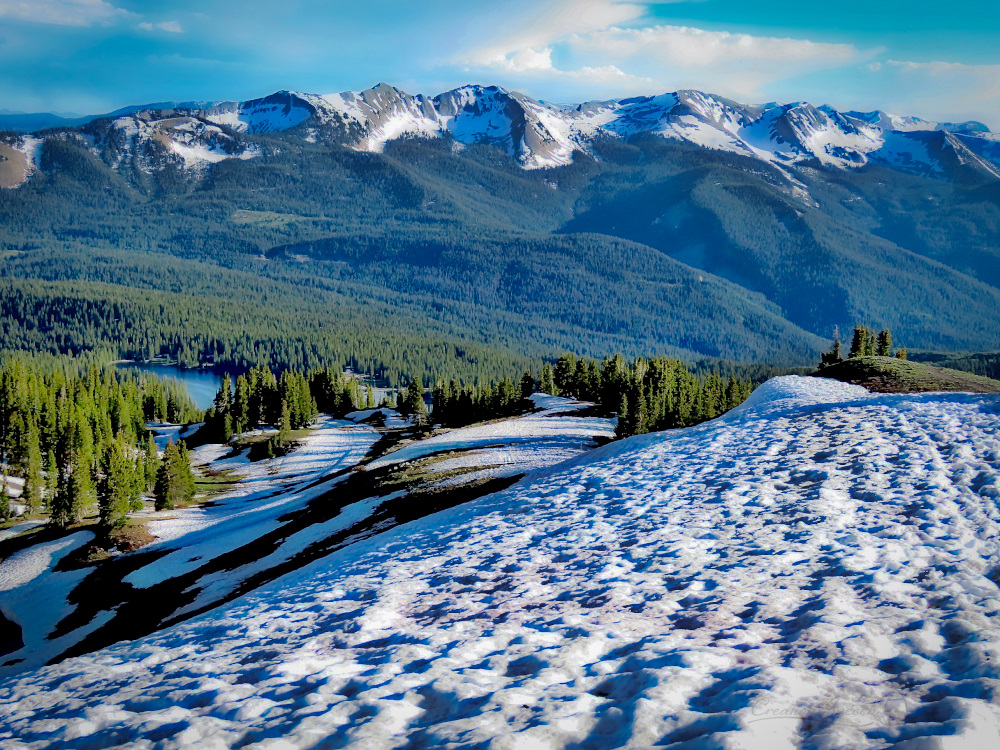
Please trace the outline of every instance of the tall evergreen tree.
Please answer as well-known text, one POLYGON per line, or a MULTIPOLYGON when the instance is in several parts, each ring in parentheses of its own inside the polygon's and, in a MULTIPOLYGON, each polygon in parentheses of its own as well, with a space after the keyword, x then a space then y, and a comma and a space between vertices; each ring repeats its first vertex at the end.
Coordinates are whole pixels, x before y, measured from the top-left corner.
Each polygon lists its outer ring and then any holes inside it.
POLYGON ((242 433, 248 429, 250 422, 250 394, 248 377, 241 375, 236 380, 235 390, 232 407, 232 428, 235 433, 242 433))
POLYGON ((542 366, 540 388, 542 393, 554 396, 560 395, 554 377, 553 369, 550 364, 546 363, 542 366))
POLYGON ((564 353, 557 361, 553 370, 553 378, 559 395, 570 396, 576 396, 576 385, 575 381, 576 369, 576 357, 571 353, 564 353))
POLYGON ((892 339, 891 332, 887 329, 882 329, 878 335, 876 354, 883 357, 890 357, 892 354, 892 339))
POLYGON ((24 488, 22 496, 22 500, 27 507, 29 513, 37 512, 40 507, 45 480, 43 475, 39 428, 33 421, 29 421, 26 439, 24 469, 24 488))
POLYGON ((193 499, 195 488, 194 480, 185 446, 179 446, 170 441, 167 446, 157 474, 154 490, 155 506, 156 510, 172 509, 193 499))
POLYGON ((51 509, 52 504, 57 492, 58 479, 60 472, 60 468, 57 463, 55 452, 50 449, 47 454, 46 463, 45 486, 46 491, 45 502, 46 509, 51 509))
POLYGON ((535 390, 535 381, 530 369, 529 369, 524 372, 520 381, 520 392, 522 400, 529 401, 535 390))
POLYGON ((139 498, 141 484, 136 480, 139 472, 134 459, 130 454, 132 450, 120 435, 112 441, 105 454, 102 464, 102 475, 98 485, 99 513, 99 522, 102 528, 109 530, 123 526, 126 522, 128 513, 132 510, 139 498))
POLYGON ((291 437, 291 411, 287 402, 282 400, 281 407, 281 414, 279 422, 279 428, 277 436, 277 445, 282 448, 286 447, 290 443, 291 437))
POLYGON ((849 354, 850 358, 865 356, 869 348, 869 340, 871 336, 870 330, 866 326, 856 325, 854 329, 851 347, 849 354))
POLYGON ((160 462, 153 435, 150 433, 147 437, 145 447, 143 464, 144 474, 144 491, 153 491, 160 462))
POLYGON ((216 433, 222 442, 229 442, 233 434, 233 419, 232 415, 233 399, 229 375, 225 375, 213 402, 214 414, 213 425, 216 433))
POLYGON ((415 378, 410 380, 404 395, 399 406, 400 413, 406 415, 411 416, 415 425, 422 425, 426 423, 427 415, 426 405, 424 399, 423 387, 418 379, 415 378))

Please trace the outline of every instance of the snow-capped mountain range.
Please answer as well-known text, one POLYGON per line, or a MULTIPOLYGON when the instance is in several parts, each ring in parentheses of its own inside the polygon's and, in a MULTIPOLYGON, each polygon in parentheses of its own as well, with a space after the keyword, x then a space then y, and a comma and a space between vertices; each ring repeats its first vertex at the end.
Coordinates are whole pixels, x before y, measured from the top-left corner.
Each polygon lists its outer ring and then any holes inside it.
POLYGON ((496 86, 466 86, 432 97, 412 95, 384 83, 363 91, 321 95, 282 91, 260 99, 165 109, 145 109, 92 121, 80 127, 57 129, 31 135, 7 135, 0 144, 0 154, 25 175, 20 181, 7 175, 8 187, 22 182, 41 166, 42 143, 49 138, 75 138, 115 169, 127 164, 147 173, 174 165, 186 170, 203 170, 206 165, 231 158, 250 159, 263 152, 258 140, 244 136, 280 132, 312 143, 325 142, 371 152, 381 152, 389 141, 406 137, 452 139, 456 147, 485 142, 500 147, 530 170, 570 164, 576 152, 594 154, 594 143, 603 138, 625 138, 644 133, 755 158, 779 167, 816 166, 845 169, 876 163, 927 176, 944 175, 956 164, 1000 178, 1000 136, 978 122, 938 123, 881 112, 843 112, 807 103, 745 105, 711 94, 690 90, 653 96, 565 105, 549 104, 496 86))

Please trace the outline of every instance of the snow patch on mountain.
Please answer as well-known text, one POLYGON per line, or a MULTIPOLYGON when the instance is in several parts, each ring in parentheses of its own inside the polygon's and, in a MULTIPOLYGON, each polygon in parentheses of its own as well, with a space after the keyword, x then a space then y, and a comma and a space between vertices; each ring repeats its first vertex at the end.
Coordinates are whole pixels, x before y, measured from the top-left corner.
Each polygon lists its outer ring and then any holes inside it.
MULTIPOLYGON (((882 112, 841 112, 833 108, 806 103, 746 105, 705 92, 686 90, 654 96, 569 105, 548 104, 496 86, 466 86, 431 97, 411 94, 384 83, 363 91, 323 95, 284 91, 246 102, 224 102, 187 109, 144 110, 88 124, 83 130, 97 140, 93 152, 116 169, 135 162, 140 170, 151 174, 171 162, 195 172, 228 158, 250 158, 260 154, 259 146, 243 136, 299 130, 305 143, 334 143, 369 152, 383 152, 389 142, 403 138, 450 138, 458 148, 483 142, 498 147, 529 169, 558 167, 571 163, 575 152, 594 153, 595 140, 608 137, 626 138, 646 133, 768 162, 786 175, 795 189, 804 189, 788 167, 856 168, 874 162, 925 175, 945 176, 948 172, 937 147, 928 148, 928 137, 944 135, 951 139, 951 150, 965 153, 944 157, 950 163, 993 174, 1000 165, 1000 142, 982 123, 936 123, 882 112), (167 147, 166 156, 154 147, 157 142, 167 147)), ((37 152, 37 142, 25 140, 20 149, 37 152)))
POLYGON ((240 103, 230 102, 220 104, 205 110, 200 114, 205 119, 218 125, 225 125, 238 132, 249 133, 268 133, 285 131, 298 125, 311 117, 316 111, 302 97, 292 92, 282 91, 267 97, 240 103))

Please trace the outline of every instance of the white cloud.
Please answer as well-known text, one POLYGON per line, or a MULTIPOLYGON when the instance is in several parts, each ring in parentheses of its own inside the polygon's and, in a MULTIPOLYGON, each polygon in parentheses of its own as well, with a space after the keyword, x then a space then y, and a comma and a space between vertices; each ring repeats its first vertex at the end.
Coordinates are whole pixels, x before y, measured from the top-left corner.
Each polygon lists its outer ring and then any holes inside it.
POLYGON ((526 81, 543 79, 589 81, 595 89, 614 94, 639 92, 652 93, 657 89, 700 88, 735 97, 755 98, 768 83, 801 75, 857 63, 871 56, 848 44, 834 44, 800 39, 759 36, 670 25, 641 26, 651 2, 611 0, 555 0, 530 13, 521 13, 515 26, 503 29, 460 59, 467 69, 501 73, 526 81), (612 83, 620 87, 615 91, 604 88, 612 83))
POLYGON ((493 67, 498 70, 513 74, 520 74, 526 77, 537 75, 547 78, 568 79, 580 81, 587 81, 598 84, 619 84, 629 87, 637 85, 648 86, 655 82, 651 79, 630 75, 613 65, 594 67, 586 66, 569 70, 562 70, 555 67, 552 62, 552 49, 547 47, 543 50, 523 49, 495 60, 493 67))
POLYGON ((869 68, 877 80, 872 82, 876 89, 885 90, 887 96, 901 96, 912 112, 934 119, 958 121, 969 119, 982 119, 995 128, 1000 126, 1000 65, 974 65, 942 61, 917 62, 890 60, 885 61, 879 68, 869 68))
POLYGON ((575 33, 585 33, 632 21, 646 13, 643 5, 615 0, 555 0, 547 3, 540 3, 531 8, 521 8, 503 21, 498 20, 497 30, 494 37, 473 50, 465 52, 461 61, 469 65, 504 68, 517 63, 512 61, 528 52, 545 50, 550 43, 575 33))
POLYGON ((803 39, 769 37, 677 26, 662 25, 636 29, 610 28, 586 34, 575 34, 564 42, 575 58, 605 64, 611 61, 626 70, 646 70, 666 87, 696 87, 744 98, 757 96, 763 87, 775 81, 820 70, 840 67, 864 59, 865 55, 852 45, 815 42, 803 39))
POLYGON ((103 0, 0 0, 0 17, 8 17, 31 22, 75 26, 88 26, 99 23, 108 23, 123 16, 129 15, 127 11, 116 7, 103 0))
POLYGON ((183 29, 180 23, 176 21, 166 21, 155 23, 147 22, 142 22, 137 25, 140 30, 150 31, 158 30, 171 33, 183 33, 183 29))
POLYGON ((641 29, 612 28, 587 35, 575 35, 568 41, 576 49, 584 53, 611 55, 621 58, 643 55, 673 66, 694 68, 707 66, 765 62, 786 65, 790 63, 813 65, 836 66, 842 65, 858 57, 858 50, 851 45, 820 43, 800 39, 765 37, 676 26, 655 26, 641 29))

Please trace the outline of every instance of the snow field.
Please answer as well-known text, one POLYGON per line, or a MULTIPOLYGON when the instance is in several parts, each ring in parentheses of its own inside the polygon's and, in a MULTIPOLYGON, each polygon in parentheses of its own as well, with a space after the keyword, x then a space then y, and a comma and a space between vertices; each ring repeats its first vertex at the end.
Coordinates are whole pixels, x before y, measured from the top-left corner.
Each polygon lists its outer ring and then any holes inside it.
POLYGON ((456 429, 408 444, 371 462, 368 468, 375 469, 393 464, 420 459, 434 454, 461 451, 462 455, 435 463, 435 470, 446 471, 452 469, 501 464, 509 470, 504 476, 535 471, 561 462, 579 454, 592 447, 596 437, 611 438, 614 434, 614 420, 573 416, 573 412, 587 408, 592 404, 536 393, 532 398, 539 411, 511 419, 498 420, 456 429))
MULTIPOLYGON (((316 499, 330 494, 330 502, 336 502, 336 485, 346 478, 344 471, 359 464, 380 436, 369 426, 321 416, 314 429, 289 455, 251 464, 244 454, 224 459, 228 446, 206 444, 192 451, 192 461, 208 470, 232 470, 238 482, 232 489, 203 506, 136 514, 157 539, 135 554, 141 557, 120 567, 123 583, 135 590, 121 595, 128 598, 184 577, 184 584, 168 595, 179 600, 159 614, 163 621, 176 621, 224 601, 252 580, 259 580, 338 533, 349 532, 356 540, 396 525, 391 515, 374 519, 382 504, 396 499, 406 492, 364 498, 344 506, 333 516, 304 525, 284 526, 316 499), (224 556, 229 556, 223 567, 214 563, 224 556)), ((36 640, 7 655, 0 664, 0 674, 11 674, 55 657, 110 621, 118 608, 109 604, 76 619, 68 629, 64 621, 89 596, 71 593, 94 569, 66 572, 51 570, 46 545, 25 549, 0 569, 17 578, 9 595, 0 594, 0 605, 16 622, 31 621, 36 640), (33 611, 36 590, 57 591, 45 600, 53 617, 39 621, 33 611), (59 629, 60 637, 51 643, 46 639, 59 629), (31 579, 31 588, 17 588, 31 579)), ((485 476, 506 476, 532 471, 578 454, 592 445, 590 435, 609 432, 608 420, 589 420, 589 427, 576 418, 550 417, 558 411, 577 410, 586 404, 546 397, 548 420, 532 414, 528 424, 466 428, 481 441, 485 433, 492 445, 462 457, 469 466, 504 466, 455 477, 449 483, 458 484, 485 476), (503 445, 503 436, 519 441, 515 446, 503 445), (514 452, 499 458, 506 448, 514 452)), ((188 436, 199 426, 154 425, 159 443, 188 436)), ((470 442, 460 429, 452 447, 470 442)), ((386 412, 386 422, 400 422, 398 413, 386 412)), ((128 632, 128 625, 114 624, 118 632, 128 632)), ((351 416, 359 419, 369 415, 362 412, 351 416)), ((274 430, 258 430, 262 436, 274 430)))
MULTIPOLYGON (((0 614, 20 627, 23 648, 0 658, 0 665, 7 665, 16 659, 20 668, 40 666, 66 646, 63 638, 50 638, 58 622, 73 611, 73 607, 67 600, 68 595, 89 571, 82 570, 60 571, 53 570, 60 560, 92 540, 95 534, 90 531, 79 531, 60 539, 22 549, 0 563, 0 614)), ((91 625, 96 628, 100 623, 96 622, 91 625)))
POLYGON ((695 428, 617 442, 492 496, 403 526, 289 575, 217 611, 159 633, 0 683, 0 737, 5 747, 397 747, 432 746, 503 748, 562 747, 789 748, 991 748, 1000 734, 1000 556, 997 499, 1000 494, 1000 399, 973 395, 878 396, 829 381, 786 377, 762 386, 747 405, 721 419, 695 428))
MULTIPOLYGON (((281 526, 280 517, 326 491, 338 480, 325 478, 360 461, 379 437, 373 429, 323 417, 296 452, 270 461, 240 465, 241 480, 230 493, 215 499, 213 505, 134 515, 147 520, 147 529, 158 539, 143 549, 165 549, 166 555, 132 570, 123 581, 141 590, 197 569, 207 562, 251 542, 281 526)), ((59 540, 26 548, 0 563, 0 611, 23 628, 23 647, 0 658, 0 674, 45 663, 107 622, 115 612, 102 612, 88 624, 53 638, 57 625, 76 608, 67 598, 80 582, 93 572, 90 567, 69 571, 52 570, 58 560, 94 538, 93 531, 81 531, 59 540)), ((202 582, 196 598, 177 615, 208 605, 230 593, 249 575, 291 558, 319 534, 331 533, 337 523, 348 525, 356 520, 356 509, 348 508, 329 523, 290 536, 269 555, 202 582)), ((156 443, 165 445, 168 439, 187 436, 196 426, 158 425, 156 443)), ((222 446, 204 446, 193 454, 206 459, 225 450, 222 446)), ((215 467, 228 464, 225 460, 216 462, 215 467)))
MULTIPOLYGON (((244 545, 281 526, 279 518, 305 505, 312 499, 330 490, 336 479, 321 480, 358 463, 378 439, 378 433, 369 427, 323 416, 317 422, 315 430, 302 440, 299 448, 284 456, 254 463, 244 460, 218 458, 219 446, 204 446, 193 453, 194 463, 215 458, 207 467, 212 470, 235 469, 241 480, 231 491, 214 499, 211 505, 170 511, 166 518, 155 518, 148 522, 148 530, 158 539, 145 549, 169 548, 173 551, 152 563, 137 569, 125 579, 135 587, 144 588, 202 566, 206 561, 244 545)), ((280 548, 290 556, 297 552, 298 544, 280 548)), ((217 582, 211 589, 217 591, 220 587, 217 582)))

